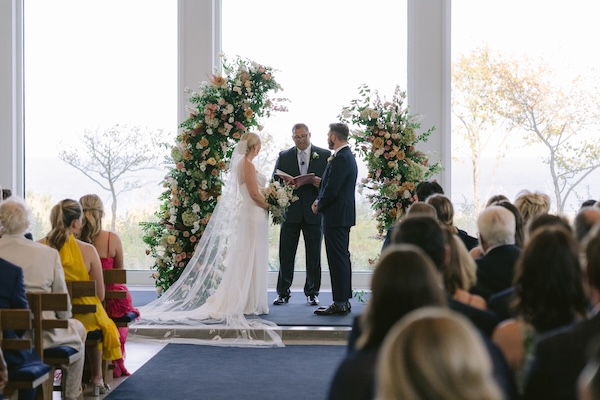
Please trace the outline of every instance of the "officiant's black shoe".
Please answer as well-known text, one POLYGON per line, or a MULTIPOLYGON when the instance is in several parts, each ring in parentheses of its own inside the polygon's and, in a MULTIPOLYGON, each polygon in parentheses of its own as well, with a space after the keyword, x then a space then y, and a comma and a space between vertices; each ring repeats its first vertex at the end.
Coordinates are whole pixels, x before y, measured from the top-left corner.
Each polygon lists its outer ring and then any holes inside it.
POLYGON ((307 297, 307 304, 311 306, 315 306, 320 304, 318 303, 320 303, 317 295, 310 295, 308 296, 307 297))
POLYGON ((315 314, 320 315, 343 315, 347 314, 351 311, 350 310, 346 305, 340 306, 334 303, 329 306, 325 308, 323 307, 320 308, 314 311, 315 314))
POLYGON ((288 303, 291 296, 290 295, 286 296, 284 296, 278 295, 276 299, 273 301, 273 305, 279 305, 286 304, 288 303))

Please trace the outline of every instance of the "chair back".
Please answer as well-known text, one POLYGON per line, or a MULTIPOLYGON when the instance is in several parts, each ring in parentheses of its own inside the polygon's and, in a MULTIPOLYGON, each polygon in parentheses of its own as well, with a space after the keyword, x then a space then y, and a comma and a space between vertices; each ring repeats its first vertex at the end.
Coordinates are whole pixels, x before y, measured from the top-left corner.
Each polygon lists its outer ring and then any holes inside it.
POLYGON ((71 299, 72 307, 72 314, 77 314, 96 313, 96 304, 76 304, 75 299, 83 297, 89 297, 96 296, 96 282, 92 280, 87 281, 67 281, 67 288, 69 295, 71 299))

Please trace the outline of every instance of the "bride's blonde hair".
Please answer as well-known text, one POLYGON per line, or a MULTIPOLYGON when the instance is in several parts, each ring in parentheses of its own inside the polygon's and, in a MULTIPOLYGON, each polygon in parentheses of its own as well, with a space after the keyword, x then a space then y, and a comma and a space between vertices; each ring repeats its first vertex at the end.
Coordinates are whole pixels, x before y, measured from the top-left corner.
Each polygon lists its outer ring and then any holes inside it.
POLYGON ((261 143, 260 137, 256 133, 252 132, 247 132, 242 135, 240 141, 247 141, 247 145, 246 154, 247 154, 252 150, 253 150, 256 145, 261 143))

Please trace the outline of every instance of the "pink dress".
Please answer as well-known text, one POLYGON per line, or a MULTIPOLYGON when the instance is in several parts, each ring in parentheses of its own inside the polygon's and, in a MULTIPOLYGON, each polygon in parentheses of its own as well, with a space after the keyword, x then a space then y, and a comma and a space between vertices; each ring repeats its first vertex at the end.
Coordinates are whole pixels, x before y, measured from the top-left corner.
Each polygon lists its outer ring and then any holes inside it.
MULTIPOLYGON (((126 298, 120 299, 105 299, 105 308, 110 318, 119 318, 130 312, 135 312, 139 316, 140 314, 138 309, 133 306, 131 296, 125 284, 106 284, 106 290, 126 290, 126 298)), ((100 258, 102 267, 102 269, 113 269, 114 265, 114 258, 100 258)), ((108 233, 107 253, 108 255, 108 249, 110 242, 110 233, 108 233)))

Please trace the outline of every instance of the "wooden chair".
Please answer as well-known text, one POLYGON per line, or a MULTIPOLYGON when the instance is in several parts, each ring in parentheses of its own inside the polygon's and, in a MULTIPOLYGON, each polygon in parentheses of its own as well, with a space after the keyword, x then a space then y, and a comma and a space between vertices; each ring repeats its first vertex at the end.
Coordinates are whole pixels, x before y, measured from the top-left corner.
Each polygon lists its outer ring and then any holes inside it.
MULTIPOLYGON (((127 295, 127 290, 123 290, 109 289, 111 284, 127 284, 127 274, 125 269, 107 269, 103 270, 104 282, 107 288, 105 291, 105 302, 109 299, 124 299, 127 295)), ((126 327, 139 316, 137 313, 132 312, 124 315, 124 316, 116 318, 112 318, 117 327, 126 327)))
MULTIPOLYGON (((0 346, 3 351, 10 350, 30 350, 32 346, 32 341, 28 338, 3 338, 3 330, 27 331, 32 329, 32 317, 30 309, 0 309, 0 346)), ((49 379, 50 375, 50 367, 43 363, 32 365, 28 365, 17 370, 9 371, 9 381, 5 389, 5 394, 7 397, 21 389, 35 389, 49 379)), ((37 398, 42 398, 43 394, 38 390, 37 398)))
MULTIPOLYGON (((72 305, 72 314, 78 314, 95 313, 97 309, 95 304, 74 304, 73 299, 84 297, 96 296, 96 282, 92 280, 87 281, 68 281, 66 282, 72 305)), ((112 370, 114 367, 112 361, 102 360, 102 373, 105 384, 112 384, 112 370)), ((98 346, 102 340, 102 331, 98 330, 88 332, 85 345, 88 346, 98 346)), ((84 376, 86 375, 86 371, 84 368, 84 376)), ((88 364, 86 363, 86 368, 88 364)))
MULTIPOLYGON (((43 346, 43 336, 42 331, 48 329, 68 329, 68 319, 45 319, 43 315, 43 311, 69 311, 69 298, 67 293, 41 293, 27 293, 28 300, 33 316, 34 347, 41 357, 43 362, 51 366, 50 376, 53 377, 55 369, 60 369, 60 365, 69 365, 83 357, 86 353, 67 346, 56 346, 46 349, 43 346)), ((64 391, 64 382, 61 382, 61 386, 54 386, 50 380, 44 383, 44 399, 52 399, 52 390, 64 391)))

